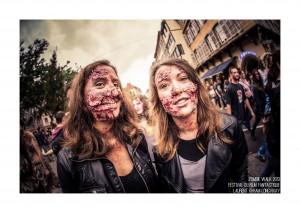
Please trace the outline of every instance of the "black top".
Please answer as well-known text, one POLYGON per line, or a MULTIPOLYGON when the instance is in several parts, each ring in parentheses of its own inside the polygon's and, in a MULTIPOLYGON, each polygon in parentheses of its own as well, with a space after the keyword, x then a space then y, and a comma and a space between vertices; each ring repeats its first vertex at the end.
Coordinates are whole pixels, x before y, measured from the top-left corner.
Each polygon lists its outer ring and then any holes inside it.
POLYGON ((267 92, 267 94, 270 98, 271 108, 271 115, 269 123, 269 129, 267 135, 267 142, 268 140, 267 147, 269 152, 272 156, 273 157, 279 158, 280 156, 280 105, 280 80, 277 80, 273 85, 271 90, 267 92))
POLYGON ((123 186, 124 186, 126 194, 127 193, 148 193, 147 189, 144 182, 141 177, 138 173, 134 166, 132 170, 129 174, 125 176, 119 176, 121 180, 123 186))
POLYGON ((207 145, 205 139, 206 138, 201 137, 200 140, 200 142, 204 148, 205 153, 201 152, 197 146, 196 142, 196 138, 191 140, 186 140, 180 139, 179 144, 178 150, 178 154, 183 158, 190 161, 197 161, 204 157, 206 155, 207 145))
POLYGON ((230 105, 231 107, 231 114, 235 116, 239 121, 243 121, 244 119, 244 101, 246 97, 245 94, 243 87, 239 84, 236 84, 230 83, 226 91, 226 103, 230 105))

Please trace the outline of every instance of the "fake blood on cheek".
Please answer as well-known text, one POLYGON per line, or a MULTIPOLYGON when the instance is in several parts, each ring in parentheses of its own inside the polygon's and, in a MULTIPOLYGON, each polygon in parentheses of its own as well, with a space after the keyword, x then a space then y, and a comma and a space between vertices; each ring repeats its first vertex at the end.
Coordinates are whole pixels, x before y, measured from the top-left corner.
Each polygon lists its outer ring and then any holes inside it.
MULTIPOLYGON (((173 95, 172 96, 173 92, 168 96, 164 96, 166 97, 161 98, 161 102, 166 112, 174 116, 180 116, 180 108, 177 108, 175 104, 181 98, 180 94, 178 95, 173 95)), ((197 95, 197 86, 193 83, 192 82, 190 83, 184 87, 178 89, 181 89, 182 93, 185 93, 189 100, 191 100, 192 104, 193 104, 192 109, 193 110, 195 109, 198 102, 197 95)))

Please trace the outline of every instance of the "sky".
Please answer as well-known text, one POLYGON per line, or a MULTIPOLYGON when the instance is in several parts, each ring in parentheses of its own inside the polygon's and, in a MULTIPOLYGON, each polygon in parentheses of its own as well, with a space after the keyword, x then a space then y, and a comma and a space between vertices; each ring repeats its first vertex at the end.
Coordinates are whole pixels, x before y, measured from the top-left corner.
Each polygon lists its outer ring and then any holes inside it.
POLYGON ((129 20, 118 20, 101 19, 97 20, 20 20, 20 40, 25 40, 24 48, 31 44, 36 39, 46 39, 49 43, 48 49, 43 56, 48 62, 53 50, 57 49, 57 58, 60 65, 65 65, 67 61, 71 61, 69 65, 75 69, 81 66, 82 68, 91 63, 97 60, 104 59, 108 59, 117 69, 123 88, 128 82, 140 88, 144 94, 148 88, 149 74, 149 70, 154 58, 158 31, 160 30, 161 19, 143 20, 144 19, 129 20))

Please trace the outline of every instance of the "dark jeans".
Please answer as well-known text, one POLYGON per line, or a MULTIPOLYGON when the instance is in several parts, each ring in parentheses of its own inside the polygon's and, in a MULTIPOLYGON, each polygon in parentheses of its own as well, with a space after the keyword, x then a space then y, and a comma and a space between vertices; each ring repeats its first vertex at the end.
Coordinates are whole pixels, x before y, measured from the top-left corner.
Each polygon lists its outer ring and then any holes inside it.
POLYGON ((251 128, 250 124, 251 116, 250 112, 246 106, 245 110, 245 114, 244 117, 245 115, 244 119, 244 123, 246 127, 250 132, 251 128))
POLYGON ((265 155, 265 154, 267 150, 267 140, 266 138, 260 147, 258 151, 258 156, 262 156, 265 155))
POLYGON ((221 107, 222 109, 222 105, 223 103, 223 108, 227 107, 226 106, 225 102, 222 95, 221 96, 220 98, 217 94, 216 96, 216 104, 218 104, 220 109, 221 107), (222 100, 222 104, 221 102, 222 100))
POLYGON ((254 137, 255 133, 256 128, 262 117, 262 114, 260 113, 255 113, 255 120, 252 127, 251 134, 252 135, 253 135, 254 137))

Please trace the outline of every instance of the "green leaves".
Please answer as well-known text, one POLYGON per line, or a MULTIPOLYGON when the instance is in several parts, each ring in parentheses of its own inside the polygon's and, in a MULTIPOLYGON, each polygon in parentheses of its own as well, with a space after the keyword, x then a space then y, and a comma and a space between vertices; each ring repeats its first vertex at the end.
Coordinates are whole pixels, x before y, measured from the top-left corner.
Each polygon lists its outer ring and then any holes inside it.
POLYGON ((72 80, 74 76, 77 72, 68 67, 69 61, 63 66, 58 65, 56 50, 53 51, 52 56, 48 64, 42 55, 47 51, 49 44, 45 39, 36 39, 33 44, 30 45, 26 48, 23 47, 24 43, 22 40, 20 43, 20 118, 26 121, 34 120, 39 117, 44 113, 49 115, 53 115, 60 110, 64 110, 65 106, 66 96, 64 89, 65 84, 72 80))

